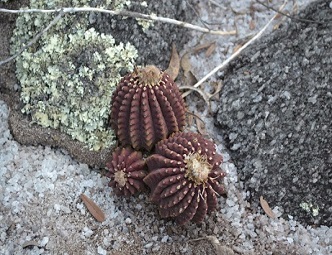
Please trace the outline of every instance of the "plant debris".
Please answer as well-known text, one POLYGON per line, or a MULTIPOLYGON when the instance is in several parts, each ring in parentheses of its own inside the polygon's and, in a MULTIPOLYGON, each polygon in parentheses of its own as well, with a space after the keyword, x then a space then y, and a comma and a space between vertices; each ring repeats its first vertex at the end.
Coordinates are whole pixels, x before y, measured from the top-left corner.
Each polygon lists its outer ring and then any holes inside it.
POLYGON ((203 120, 197 116, 196 115, 196 119, 195 119, 198 132, 199 133, 204 136, 207 136, 208 134, 206 130, 205 124, 203 120))
POLYGON ((180 62, 181 66, 182 70, 183 68, 184 73, 189 72, 192 68, 189 57, 190 53, 188 52, 186 52, 181 58, 180 62))
POLYGON ((96 203, 89 198, 84 194, 82 193, 80 196, 80 197, 87 208, 88 210, 91 214, 98 222, 102 222, 105 221, 106 218, 104 213, 96 203))
POLYGON ((207 57, 207 58, 211 56, 214 52, 216 48, 216 44, 214 41, 208 48, 205 53, 205 57, 207 57))
POLYGON ((225 246, 221 245, 221 244, 217 238, 216 236, 205 236, 205 237, 189 240, 189 242, 192 241, 200 241, 204 240, 206 242, 210 243, 214 249, 215 253, 215 254, 220 255, 234 255, 234 252, 229 248, 225 246))
POLYGON ((23 243, 22 247, 23 249, 27 249, 27 248, 29 249, 34 247, 35 246, 40 248, 39 244, 35 241, 27 241, 23 243))
POLYGON ((164 71, 169 74, 170 77, 174 80, 178 77, 180 66, 180 58, 176 48, 176 46, 173 42, 172 46, 172 50, 170 62, 168 68, 164 71))
POLYGON ((202 44, 201 44, 197 46, 193 49, 193 53, 196 54, 203 50, 208 49, 211 45, 215 43, 216 42, 207 42, 202 44))
POLYGON ((233 48, 233 53, 237 52, 243 45, 242 44, 239 44, 235 45, 234 50, 233 48))
POLYGON ((260 202, 261 206, 266 214, 270 217, 270 218, 275 219, 276 217, 274 213, 268 204, 266 200, 264 200, 264 199, 261 195, 260 197, 260 202))

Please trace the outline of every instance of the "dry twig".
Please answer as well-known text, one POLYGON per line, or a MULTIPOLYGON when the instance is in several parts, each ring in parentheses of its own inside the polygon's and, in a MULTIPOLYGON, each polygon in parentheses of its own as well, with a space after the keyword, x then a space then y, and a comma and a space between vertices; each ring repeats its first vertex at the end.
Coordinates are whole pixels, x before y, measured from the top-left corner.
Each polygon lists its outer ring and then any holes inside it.
MULTIPOLYGON (((183 85, 181 86, 179 86, 180 91, 185 89, 190 91, 194 91, 200 94, 204 100, 207 105, 209 105, 209 103, 210 95, 207 93, 196 87, 183 85)), ((181 96, 184 97, 184 94, 181 96)))
POLYGON ((105 13, 116 16, 122 16, 142 19, 149 20, 166 23, 177 25, 182 27, 199 31, 204 33, 208 33, 218 35, 232 35, 236 34, 236 30, 229 31, 213 30, 205 28, 188 23, 169 18, 156 16, 157 15, 149 15, 135 12, 127 11, 117 11, 104 9, 100 8, 86 7, 67 7, 69 8, 47 9, 49 10, 39 9, 30 9, 12 10, 8 9, 0 8, 0 12, 11 13, 59 13, 53 21, 43 30, 34 37, 27 45, 23 47, 14 55, 0 62, 0 66, 14 59, 22 53, 25 49, 29 47, 34 43, 45 33, 61 18, 63 14, 67 13, 84 12, 96 12, 105 13))
POLYGON ((319 21, 306 19, 300 18, 295 17, 290 15, 286 13, 281 11, 280 9, 278 10, 270 6, 269 6, 261 1, 260 0, 256 0, 257 2, 268 9, 273 11, 281 15, 296 21, 300 22, 311 23, 322 24, 326 24, 325 22, 321 22, 319 21))
POLYGON ((23 51, 31 46, 38 41, 39 38, 44 34, 54 25, 58 22, 63 15, 64 14, 61 10, 58 15, 41 31, 39 33, 35 35, 33 39, 23 47, 16 53, 10 57, 2 61, 0 61, 0 66, 13 60, 20 55, 23 51))
POLYGON ((128 11, 117 11, 91 7, 67 7, 69 8, 47 9, 49 10, 37 9, 13 10, 6 9, 0 8, 0 12, 13 13, 31 13, 35 12, 40 13, 55 13, 63 11, 64 13, 87 12, 96 12, 105 13, 116 16, 122 16, 142 19, 149 20, 166 23, 177 25, 186 28, 196 30, 201 32, 213 34, 218 35, 233 35, 237 32, 233 31, 235 30, 229 31, 213 30, 194 25, 189 23, 165 17, 162 17, 151 14, 151 15, 136 12, 128 11))
MULTIPOLYGON (((275 14, 265 26, 250 40, 246 43, 233 54, 227 59, 222 63, 216 67, 210 72, 195 84, 194 87, 196 88, 203 84, 206 80, 215 74, 215 73, 224 68, 234 59, 245 49, 251 44, 259 38, 265 31, 273 21, 276 17, 278 14, 279 13, 275 14)), ((183 92, 183 97, 185 97, 189 95, 192 91, 192 88, 191 90, 184 93, 183 92)), ((279 10, 282 10, 286 4, 287 1, 285 1, 279 10)))

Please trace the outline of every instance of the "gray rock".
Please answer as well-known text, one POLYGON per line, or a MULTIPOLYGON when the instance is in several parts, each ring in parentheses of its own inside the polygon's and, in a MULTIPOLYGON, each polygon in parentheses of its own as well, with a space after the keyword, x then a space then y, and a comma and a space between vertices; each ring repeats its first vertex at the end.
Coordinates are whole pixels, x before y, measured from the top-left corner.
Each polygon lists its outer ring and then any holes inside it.
MULTIPOLYGON (((124 19, 120 16, 112 16, 101 13, 95 13, 95 22, 92 26, 98 31, 107 34, 111 34, 115 38, 116 42, 130 42, 138 51, 137 65, 155 65, 164 70, 167 68, 171 53, 171 46, 174 42, 179 50, 182 49, 183 45, 189 41, 190 30, 171 24, 158 22, 150 23, 148 29, 144 29, 140 24, 136 18, 128 18, 124 19)), ((147 6, 141 4, 142 1, 131 1, 128 11, 146 14, 153 14, 178 20, 190 23, 195 18, 195 14, 186 1, 174 1, 162 0, 160 1, 147 1, 147 6)))
POLYGON ((216 117, 216 122, 223 134, 246 190, 251 192, 249 199, 254 209, 258 207, 258 202, 261 195, 268 201, 271 207, 278 206, 284 208, 284 216, 293 215, 295 219, 304 224, 332 226, 332 62, 332 11, 329 6, 330 2, 325 0, 312 3, 298 16, 303 19, 314 20, 318 22, 300 22, 293 19, 289 25, 258 41, 226 70, 224 80, 224 87, 221 93, 220 103, 216 117))

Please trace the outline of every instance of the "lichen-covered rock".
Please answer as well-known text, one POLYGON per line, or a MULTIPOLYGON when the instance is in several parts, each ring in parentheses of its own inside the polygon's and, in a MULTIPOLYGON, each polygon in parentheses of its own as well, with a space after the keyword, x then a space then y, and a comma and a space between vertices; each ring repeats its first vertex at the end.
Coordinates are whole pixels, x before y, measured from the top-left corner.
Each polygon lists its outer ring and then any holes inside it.
POLYGON ((134 195, 140 192, 145 190, 145 185, 143 179, 147 174, 146 165, 141 152, 135 151, 131 147, 123 148, 119 147, 112 153, 112 158, 106 165, 108 169, 106 176, 110 178, 109 186, 113 188, 115 194, 120 195, 127 196, 134 195))
MULTIPOLYGON (((23 105, 22 112, 31 115, 32 122, 42 126, 58 129, 68 134, 74 139, 84 143, 91 149, 98 150, 108 147, 114 143, 114 133, 106 127, 109 113, 109 105, 112 93, 121 77, 120 72, 132 70, 137 53, 136 49, 128 43, 116 43, 112 35, 96 32, 94 28, 89 28, 89 15, 85 13, 75 13, 75 15, 66 14, 44 35, 34 44, 17 57, 16 66, 16 74, 20 84, 20 95, 23 105)), ((18 16, 15 29, 13 34, 11 51, 13 55, 22 47, 22 43, 27 43, 55 17, 51 14, 33 13, 25 13, 18 16)), ((61 7, 90 5, 90 0, 68 0, 42 1, 30 0, 30 8, 52 9, 61 7)), ((113 9, 120 6, 120 1, 116 1, 110 6, 110 1, 98 1, 98 8, 103 5, 113 9)))
POLYGON ((184 101, 177 86, 167 73, 161 71, 154 66, 146 66, 148 67, 137 69, 124 77, 118 85, 116 90, 113 94, 112 101, 110 123, 116 134, 121 144, 126 145, 131 145, 137 150, 141 149, 150 150, 159 141, 166 138, 171 134, 182 130, 185 125, 185 113, 186 109, 184 101))
POLYGON ((195 133, 187 133, 179 132, 166 139, 159 142, 156 146, 154 154, 147 158, 147 162, 149 173, 143 180, 151 188, 151 201, 155 202, 159 207, 160 216, 164 218, 173 217, 181 226, 191 220, 197 223, 203 221, 206 214, 216 209, 217 203, 217 195, 221 195, 225 193, 222 181, 225 174, 219 166, 222 161, 222 156, 216 153, 215 146, 213 142, 195 133))
MULTIPOLYGON (((192 39, 191 30, 183 27, 172 24, 130 17, 115 16, 102 13, 93 12, 89 14, 89 19, 96 31, 107 34, 111 33, 117 42, 129 42, 137 49, 138 53, 136 64, 142 66, 151 65, 155 65, 159 67, 163 70, 167 68, 171 54, 171 49, 173 42, 178 49, 182 49, 186 43, 192 39)), ((192 7, 195 2, 181 1, 174 1, 164 0, 152 1, 133 0, 126 1, 127 5, 125 9, 129 11, 174 19, 181 21, 190 23, 198 17, 192 7)))

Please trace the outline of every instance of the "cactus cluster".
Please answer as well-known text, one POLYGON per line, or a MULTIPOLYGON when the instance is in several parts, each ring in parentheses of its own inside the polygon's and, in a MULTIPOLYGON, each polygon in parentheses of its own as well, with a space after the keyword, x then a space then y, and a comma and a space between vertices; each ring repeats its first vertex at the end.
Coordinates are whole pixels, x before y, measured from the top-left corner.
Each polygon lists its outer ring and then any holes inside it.
POLYGON ((181 225, 191 221, 198 223, 204 220, 207 213, 214 211, 217 206, 217 196, 225 193, 222 181, 225 174, 219 166, 222 162, 222 156, 216 153, 215 144, 201 135, 193 132, 183 132, 185 121, 186 106, 178 87, 166 72, 162 72, 156 66, 148 66, 143 68, 136 69, 131 73, 122 78, 112 96, 110 124, 118 138, 121 147, 117 148, 113 153, 112 158, 107 164, 109 183, 117 195, 133 195, 144 190, 146 186, 151 191, 150 200, 158 205, 160 216, 164 218, 174 218, 177 223, 181 225), (148 155, 144 158, 143 153, 148 155))

